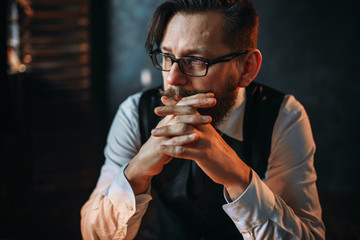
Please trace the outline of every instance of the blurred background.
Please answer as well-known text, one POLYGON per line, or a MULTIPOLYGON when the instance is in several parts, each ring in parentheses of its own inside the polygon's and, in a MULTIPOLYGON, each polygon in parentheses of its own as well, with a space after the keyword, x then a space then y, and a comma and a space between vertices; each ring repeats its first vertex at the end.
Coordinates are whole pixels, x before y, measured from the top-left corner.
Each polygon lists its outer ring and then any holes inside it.
MULTIPOLYGON (((103 155, 107 132, 119 104, 132 93, 161 84, 161 73, 154 69, 144 47, 144 43, 149 20, 156 5, 161 1, 153 0, 50 0, 1 0, 0 5, 1 26, 0 33, 0 159, 0 239, 80 239, 80 210, 94 187, 104 160, 103 155)), ((323 216, 327 229, 327 239, 360 239, 360 223, 359 154, 359 95, 360 83, 358 75, 359 37, 359 17, 355 1, 313 0, 294 1, 280 0, 254 0, 260 17, 259 48, 263 55, 263 65, 257 81, 294 95, 306 108, 311 122, 317 147, 315 164, 318 174, 318 187, 323 210, 323 216)))

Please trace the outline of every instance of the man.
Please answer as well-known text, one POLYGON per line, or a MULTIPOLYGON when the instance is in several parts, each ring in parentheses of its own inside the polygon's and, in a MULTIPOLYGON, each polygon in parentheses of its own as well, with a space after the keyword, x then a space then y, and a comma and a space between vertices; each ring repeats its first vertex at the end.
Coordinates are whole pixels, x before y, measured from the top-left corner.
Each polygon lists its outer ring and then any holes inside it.
POLYGON ((82 219, 81 228, 84 239, 277 239, 324 239, 324 226, 321 219, 321 209, 315 184, 316 178, 313 162, 315 147, 308 118, 304 109, 292 96, 283 94, 252 82, 259 71, 262 59, 260 51, 256 48, 258 17, 251 1, 231 1, 169 0, 159 6, 154 15, 149 31, 146 44, 155 67, 163 71, 163 85, 161 100, 153 90, 131 96, 121 105, 110 130, 105 151, 106 160, 95 190, 81 211, 82 219), (158 122, 152 114, 162 117, 158 122))

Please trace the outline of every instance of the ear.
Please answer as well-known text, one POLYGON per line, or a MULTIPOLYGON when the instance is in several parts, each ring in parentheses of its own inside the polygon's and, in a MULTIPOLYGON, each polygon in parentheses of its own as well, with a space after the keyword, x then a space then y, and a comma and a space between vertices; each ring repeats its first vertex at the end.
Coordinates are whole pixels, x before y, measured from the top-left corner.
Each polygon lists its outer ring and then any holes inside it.
POLYGON ((262 61, 262 56, 259 50, 257 49, 253 49, 248 52, 245 57, 240 64, 242 69, 241 75, 238 83, 239 87, 246 87, 254 80, 258 73, 260 69, 262 61))

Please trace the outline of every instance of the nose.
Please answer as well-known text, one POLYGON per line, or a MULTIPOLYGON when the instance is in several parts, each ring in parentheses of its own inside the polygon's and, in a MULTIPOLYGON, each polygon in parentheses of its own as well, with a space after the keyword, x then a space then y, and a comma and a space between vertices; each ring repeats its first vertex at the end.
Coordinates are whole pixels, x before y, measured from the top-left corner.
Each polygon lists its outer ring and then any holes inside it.
POLYGON ((188 76, 182 72, 178 63, 174 63, 171 68, 169 72, 163 72, 165 81, 170 85, 177 86, 186 85, 188 76))

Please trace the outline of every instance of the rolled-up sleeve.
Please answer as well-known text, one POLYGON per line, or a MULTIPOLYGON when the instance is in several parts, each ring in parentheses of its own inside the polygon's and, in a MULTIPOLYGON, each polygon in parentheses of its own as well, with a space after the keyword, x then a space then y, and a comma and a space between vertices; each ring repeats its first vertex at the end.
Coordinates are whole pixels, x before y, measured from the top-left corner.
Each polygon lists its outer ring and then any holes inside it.
POLYGON ((141 219, 145 212, 149 201, 152 199, 149 193, 150 188, 146 194, 135 195, 123 173, 123 171, 126 165, 121 168, 120 172, 111 184, 106 184, 97 187, 87 203, 83 207, 81 212, 82 218, 82 233, 84 239, 133 239, 137 232, 141 222, 141 219), (101 193, 98 192, 103 189, 101 193))
POLYGON ((105 152, 105 162, 101 169, 100 176, 96 187, 90 197, 81 210, 81 230, 83 239, 133 239, 136 235, 140 225, 142 217, 146 211, 148 203, 151 199, 150 192, 150 188, 146 193, 135 196, 131 187, 124 174, 124 171, 131 159, 136 155, 140 148, 140 139, 138 127, 138 116, 137 109, 140 93, 130 97, 122 103, 115 117, 109 132, 105 152))

